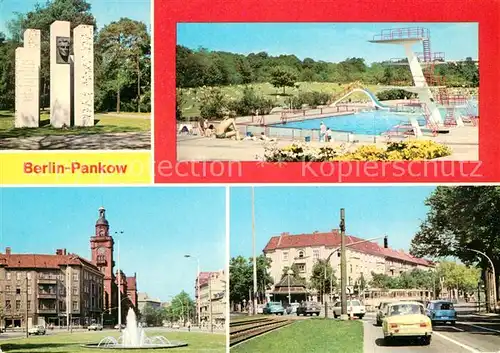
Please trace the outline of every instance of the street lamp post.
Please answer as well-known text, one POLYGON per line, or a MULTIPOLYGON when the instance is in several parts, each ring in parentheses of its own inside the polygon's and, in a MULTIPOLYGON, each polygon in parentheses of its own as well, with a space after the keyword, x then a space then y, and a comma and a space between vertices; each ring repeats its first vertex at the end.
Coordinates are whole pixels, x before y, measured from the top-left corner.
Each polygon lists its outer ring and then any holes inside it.
POLYGON ((255 225, 255 202, 254 187, 252 186, 252 232, 253 254, 253 308, 253 313, 251 314, 255 315, 256 314, 257 304, 257 271, 256 248, 255 225))
POLYGON ((196 297, 197 303, 197 321, 198 327, 202 328, 201 327, 201 321, 200 302, 200 283, 199 279, 200 275, 200 265, 199 258, 189 254, 184 255, 185 258, 192 258, 196 260, 197 262, 197 277, 196 281, 197 293, 197 299, 196 297))
POLYGON ((346 321, 347 317, 347 298, 346 293, 347 285, 346 287, 347 271, 346 257, 345 234, 345 209, 341 207, 340 212, 340 222, 339 229, 340 227, 341 247, 341 319, 346 321))
POLYGON ((488 257, 485 253, 474 249, 468 248, 466 249, 477 253, 485 257, 489 262, 492 269, 493 281, 493 289, 494 303, 493 303, 495 313, 497 310, 497 295, 496 276, 495 269, 493 261, 488 257))
POLYGON ((123 235, 124 231, 120 231, 114 233, 117 238, 117 259, 118 281, 118 320, 119 332, 123 331, 122 330, 122 316, 121 297, 121 292, 122 286, 121 279, 120 258, 120 237, 117 235, 123 235))
POLYGON ((290 268, 287 272, 288 279, 287 277, 288 285, 288 300, 289 306, 291 303, 291 297, 290 280, 290 276, 294 274, 294 273, 290 268))

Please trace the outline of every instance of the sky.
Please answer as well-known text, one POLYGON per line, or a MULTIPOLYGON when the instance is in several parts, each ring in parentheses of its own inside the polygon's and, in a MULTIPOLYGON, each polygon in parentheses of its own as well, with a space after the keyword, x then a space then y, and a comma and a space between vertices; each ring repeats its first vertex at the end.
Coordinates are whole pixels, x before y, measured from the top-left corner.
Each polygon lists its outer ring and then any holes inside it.
MULTIPOLYGON (((429 29, 431 34, 431 52, 445 52, 446 59, 453 60, 465 59, 467 57, 478 58, 478 23, 449 23, 267 23, 180 23, 177 27, 177 43, 193 49, 201 47, 214 51, 225 51, 243 54, 255 53, 264 51, 273 56, 284 54, 294 54, 301 60, 307 57, 317 60, 332 62, 338 62, 344 60, 348 57, 364 57, 367 63, 384 61, 394 58, 406 57, 403 48, 398 45, 376 44, 367 42, 375 35, 388 28, 422 27, 429 29)), ((422 51, 421 47, 415 47, 415 51, 422 51)))
MULTIPOLYGON (((95 234, 95 223, 99 215, 98 210, 101 205, 105 207, 111 235, 115 232, 123 231, 120 242, 120 266, 127 276, 137 272, 138 292, 147 292, 149 296, 165 301, 184 290, 193 296, 197 271, 197 260, 184 258, 185 253, 199 257, 201 271, 214 271, 225 269, 226 249, 225 188, 176 187, 120 188, 107 187, 87 188, 64 188, 0 188, 0 252, 4 253, 6 247, 11 247, 13 253, 26 253, 55 254, 56 249, 64 248, 87 259, 91 259, 89 238, 95 234)), ((115 262, 118 252, 115 248, 115 262)))
MULTIPOLYGON (((435 188, 426 186, 401 187, 381 186, 376 187, 366 186, 318 187, 304 186, 296 187, 255 187, 255 221, 256 253, 260 254, 272 236, 278 236, 283 232, 294 234, 320 232, 326 232, 339 228, 340 208, 345 208, 346 234, 366 239, 387 235, 390 248, 409 250, 410 243, 421 222, 426 216, 428 209, 424 204, 425 200, 435 188)), ((247 257, 252 257, 252 224, 251 187, 232 187, 230 197, 230 257, 241 255, 247 257)), ((379 244, 383 244, 382 239, 379 244)))
MULTIPOLYGON (((123 17, 127 17, 131 19, 144 22, 151 31, 151 0, 87 0, 91 5, 91 12, 96 19, 98 29, 111 22, 116 21, 123 17)), ((45 4, 47 0, 0 0, 0 32, 8 33, 6 26, 7 22, 15 18, 15 12, 26 13, 33 10, 36 3, 45 4)))

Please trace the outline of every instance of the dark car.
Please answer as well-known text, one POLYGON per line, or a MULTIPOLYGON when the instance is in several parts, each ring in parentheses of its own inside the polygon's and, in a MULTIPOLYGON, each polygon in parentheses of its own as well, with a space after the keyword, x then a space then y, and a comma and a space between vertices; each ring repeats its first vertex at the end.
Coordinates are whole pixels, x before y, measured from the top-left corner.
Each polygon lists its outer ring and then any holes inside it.
POLYGON ((315 315, 319 316, 319 315, 321 311, 321 304, 317 302, 309 301, 305 301, 307 302, 302 302, 296 311, 297 315, 297 316, 304 315, 304 316, 309 315, 315 315))
POLYGON ((431 319, 433 325, 439 323, 445 323, 449 322, 453 325, 455 325, 457 318, 457 314, 451 301, 443 300, 437 300, 433 301, 430 301, 427 306, 426 312, 427 316, 431 319))

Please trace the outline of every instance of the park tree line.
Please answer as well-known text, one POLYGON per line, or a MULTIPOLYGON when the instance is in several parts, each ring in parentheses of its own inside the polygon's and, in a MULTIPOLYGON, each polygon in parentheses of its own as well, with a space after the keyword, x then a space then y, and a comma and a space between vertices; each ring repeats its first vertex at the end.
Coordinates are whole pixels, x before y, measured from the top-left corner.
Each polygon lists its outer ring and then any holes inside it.
MULTIPOLYGON (((363 58, 351 57, 337 63, 322 61, 316 61, 311 58, 300 59, 294 55, 288 55, 270 56, 267 52, 252 53, 245 55, 233 53, 216 51, 210 51, 204 48, 192 49, 177 44, 176 62, 177 72, 177 88, 191 88, 211 86, 244 85, 254 83, 270 82, 276 87, 281 87, 284 93, 286 87, 292 87, 295 82, 332 82, 341 84, 360 81, 366 84, 379 84, 390 85, 395 84, 412 85, 412 78, 408 66, 387 65, 381 62, 376 62, 368 65, 363 58)), ((456 86, 477 87, 479 83, 479 75, 477 67, 471 58, 466 58, 465 62, 440 64, 435 66, 436 75, 444 76, 448 86, 456 86)))
POLYGON ((179 322, 184 325, 189 321, 194 322, 196 318, 196 307, 195 303, 186 292, 183 291, 175 296, 170 303, 170 305, 163 307, 154 307, 150 304, 145 305, 141 312, 141 322, 145 323, 148 326, 161 326, 165 323, 174 323, 179 322))
POLYGON ((500 216, 500 186, 471 186, 449 187, 440 186, 426 199, 426 204, 429 208, 428 213, 412 241, 410 252, 416 256, 447 257, 455 257, 467 265, 477 265, 481 270, 482 280, 486 282, 486 271, 491 268, 489 261, 485 256, 478 254, 474 250, 482 252, 493 261, 497 278, 500 271, 500 216))
POLYGON ((32 11, 25 13, 18 13, 15 18, 7 24, 8 33, 0 33, 0 109, 14 109, 15 101, 15 50, 22 45, 24 31, 29 28, 41 30, 41 61, 40 84, 40 100, 42 108, 50 107, 50 26, 55 20, 71 21, 71 29, 81 24, 94 26, 94 85, 95 111, 124 111, 151 112, 151 38, 145 23, 126 18, 122 18, 97 30, 95 18, 91 11, 91 5, 85 0, 52 0, 43 5, 36 4, 32 11))

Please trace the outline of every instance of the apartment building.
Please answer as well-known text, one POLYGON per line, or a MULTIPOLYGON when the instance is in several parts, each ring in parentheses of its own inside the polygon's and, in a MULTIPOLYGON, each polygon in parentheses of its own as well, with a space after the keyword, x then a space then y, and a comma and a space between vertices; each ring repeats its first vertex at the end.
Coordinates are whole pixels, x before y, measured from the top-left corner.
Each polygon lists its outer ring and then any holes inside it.
POLYGON ((103 305, 102 297, 103 289, 103 274, 92 263, 74 254, 68 254, 65 249, 58 249, 55 255, 39 254, 13 254, 10 248, 6 248, 5 254, 0 254, 0 301, 3 305, 3 327, 25 327, 27 318, 28 326, 37 325, 66 325, 68 321, 75 325, 82 325, 100 321, 103 305))
POLYGON ((227 291, 226 284, 226 276, 224 270, 221 270, 216 272, 201 272, 199 276, 199 281, 200 291, 196 293, 197 299, 200 303, 200 316, 202 321, 208 322, 211 314, 214 323, 224 323, 226 316, 227 291))
MULTIPOLYGON (((340 253, 335 249, 340 249, 341 241, 339 230, 335 229, 329 232, 315 232, 308 234, 299 234, 293 235, 286 233, 271 237, 263 251, 266 257, 271 258, 270 274, 276 283, 280 282, 285 267, 291 267, 294 263, 300 272, 300 276, 307 280, 311 277, 314 264, 318 260, 330 257, 330 263, 338 279, 340 275, 340 253)), ((427 260, 415 257, 403 251, 382 247, 374 242, 368 242, 352 245, 348 245, 364 240, 353 236, 346 236, 347 279, 347 285, 355 285, 362 275, 366 282, 372 280, 372 272, 394 276, 416 268, 427 270, 433 268, 433 263, 427 260)))

